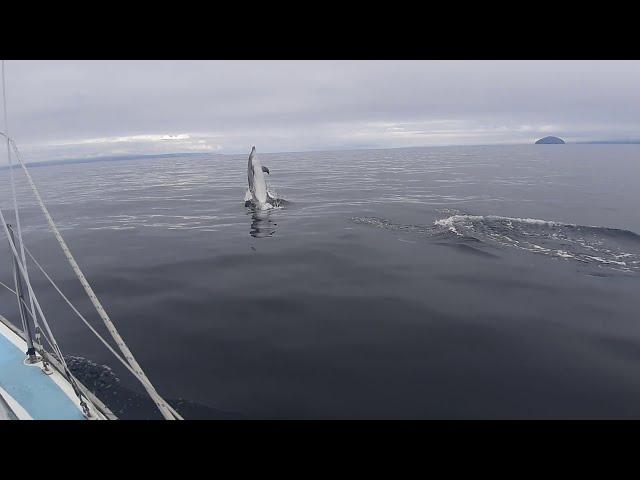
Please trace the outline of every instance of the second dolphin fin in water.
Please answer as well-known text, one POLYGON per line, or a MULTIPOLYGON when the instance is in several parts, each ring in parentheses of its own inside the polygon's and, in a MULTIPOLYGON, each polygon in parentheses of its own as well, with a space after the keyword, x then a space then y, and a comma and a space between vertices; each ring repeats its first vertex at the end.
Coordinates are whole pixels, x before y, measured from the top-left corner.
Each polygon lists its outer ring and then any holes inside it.
POLYGON ((270 175, 269 169, 267 167, 263 166, 262 167, 262 171, 270 175))

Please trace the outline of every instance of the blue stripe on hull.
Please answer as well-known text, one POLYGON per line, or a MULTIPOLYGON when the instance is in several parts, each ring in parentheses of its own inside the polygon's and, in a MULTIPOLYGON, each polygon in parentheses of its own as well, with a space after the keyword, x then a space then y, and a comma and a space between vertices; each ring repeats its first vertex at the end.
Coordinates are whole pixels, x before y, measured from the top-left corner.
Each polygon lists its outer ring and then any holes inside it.
POLYGON ((0 386, 5 390, 35 419, 50 419, 81 420, 85 418, 69 397, 37 366, 28 366, 23 363, 26 355, 4 336, 0 333, 0 386))

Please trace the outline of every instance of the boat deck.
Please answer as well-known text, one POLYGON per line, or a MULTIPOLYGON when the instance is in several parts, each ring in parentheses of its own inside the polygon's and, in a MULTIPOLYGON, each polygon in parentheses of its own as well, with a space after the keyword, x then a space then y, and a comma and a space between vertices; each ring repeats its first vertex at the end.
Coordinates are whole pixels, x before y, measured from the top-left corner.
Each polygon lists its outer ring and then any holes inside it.
POLYGON ((66 420, 81 420, 85 418, 73 389, 66 379, 55 369, 51 375, 44 374, 41 362, 31 365, 25 363, 27 345, 25 341, 9 327, 5 318, 0 316, 0 396, 4 402, 0 402, 0 418, 35 419, 66 420), (4 411, 8 405, 12 412, 4 411))

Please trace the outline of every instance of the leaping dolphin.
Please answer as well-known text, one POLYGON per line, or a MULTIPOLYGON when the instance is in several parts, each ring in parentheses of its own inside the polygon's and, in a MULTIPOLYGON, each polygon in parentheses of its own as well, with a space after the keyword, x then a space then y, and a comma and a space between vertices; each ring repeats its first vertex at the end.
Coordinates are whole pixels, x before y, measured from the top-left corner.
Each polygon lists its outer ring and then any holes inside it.
POLYGON ((270 196, 267 189, 264 173, 270 174, 269 169, 266 167, 262 166, 255 152, 255 146, 253 146, 248 161, 248 166, 247 170, 249 190, 247 194, 246 200, 252 202, 255 207, 261 210, 272 208, 276 203, 277 200, 270 196))

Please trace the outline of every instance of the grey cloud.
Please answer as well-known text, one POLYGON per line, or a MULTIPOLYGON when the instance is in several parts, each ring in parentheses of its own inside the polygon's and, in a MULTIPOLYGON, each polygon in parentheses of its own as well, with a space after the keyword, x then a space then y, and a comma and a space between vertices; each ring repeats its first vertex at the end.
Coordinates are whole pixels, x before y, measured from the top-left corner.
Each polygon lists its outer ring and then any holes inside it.
POLYGON ((196 61, 10 61, 6 64, 8 84, 10 131, 28 157, 36 160, 74 156, 191 151, 239 152, 256 143, 262 151, 280 151, 333 148, 528 142, 542 134, 559 134, 571 140, 640 137, 640 61, 196 61), (164 135, 184 135, 177 139, 159 139, 164 135))

